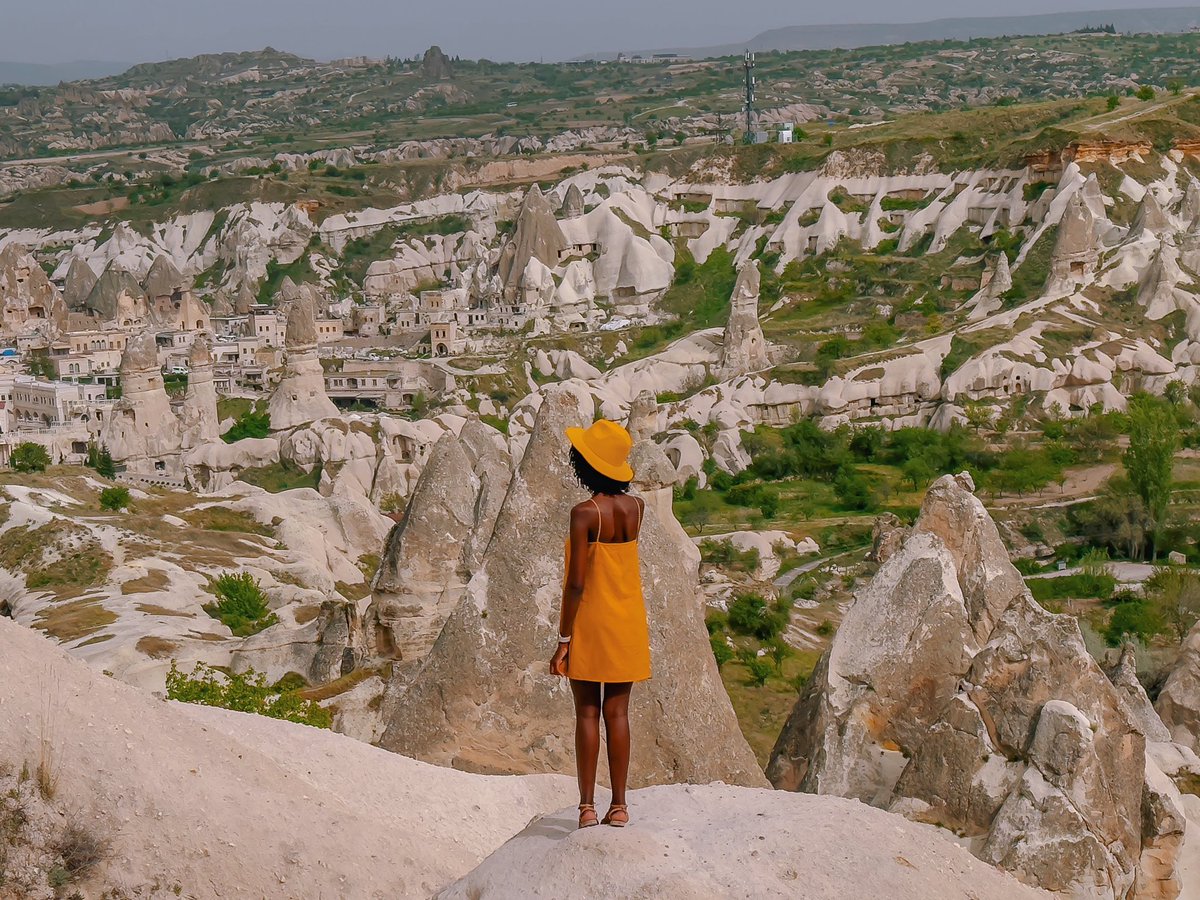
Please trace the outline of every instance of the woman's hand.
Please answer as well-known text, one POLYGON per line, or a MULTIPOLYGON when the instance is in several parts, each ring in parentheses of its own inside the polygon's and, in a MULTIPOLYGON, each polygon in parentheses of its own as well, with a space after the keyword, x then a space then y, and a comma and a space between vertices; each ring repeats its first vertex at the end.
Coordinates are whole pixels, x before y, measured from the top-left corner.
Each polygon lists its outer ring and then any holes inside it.
POLYGON ((569 649, 569 644, 564 643, 560 643, 549 664, 549 671, 551 675, 563 677, 567 677, 567 660, 569 649))

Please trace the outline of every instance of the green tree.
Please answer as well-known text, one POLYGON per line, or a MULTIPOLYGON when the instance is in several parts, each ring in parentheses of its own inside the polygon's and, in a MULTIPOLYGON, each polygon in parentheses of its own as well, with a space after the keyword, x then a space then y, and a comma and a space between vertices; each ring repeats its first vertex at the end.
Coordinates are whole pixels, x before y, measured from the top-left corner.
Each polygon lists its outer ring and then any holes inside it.
POLYGON ((1107 111, 1114 111, 1120 106, 1120 98, 1114 94, 1108 96, 1106 101, 1107 111))
POLYGON ((1130 484, 1145 506, 1152 524, 1150 539, 1151 558, 1156 558, 1158 540, 1165 522, 1170 498, 1174 457, 1178 448, 1179 432, 1176 418, 1166 401, 1143 395, 1134 398, 1129 405, 1129 445, 1122 458, 1130 484))
POLYGON ((1145 644, 1163 629, 1162 622, 1153 608, 1142 600, 1130 600, 1117 605, 1104 632, 1105 641, 1110 646, 1115 647, 1128 637, 1133 637, 1145 644))
POLYGON ((15 471, 23 473, 33 473, 44 472, 51 462, 49 454, 45 447, 39 444, 31 442, 23 442, 16 445, 12 450, 10 456, 10 465, 15 471))
POLYGON ((253 410, 247 410, 241 414, 233 426, 221 438, 227 443, 233 443, 246 438, 266 438, 270 432, 270 418, 269 413, 258 413, 253 410))
POLYGON ((103 489, 99 497, 99 503, 102 509, 113 511, 119 511, 128 508, 130 504, 130 492, 128 488, 123 486, 114 486, 103 489))
POLYGON ((1200 617, 1200 574, 1196 570, 1171 567, 1159 567, 1144 584, 1144 597, 1155 613, 1174 633, 1178 640, 1183 641, 1200 617))
POLYGON ((1153 87, 1149 85, 1144 85, 1139 87, 1135 94, 1136 98, 1143 101, 1149 101, 1155 99, 1155 91, 1153 87))
POLYGON ((794 653, 791 646, 780 638, 775 638, 767 646, 768 654, 771 658, 774 664, 776 670, 776 674, 782 676, 782 672, 783 662, 794 653))
POLYGON ((772 672, 772 665, 757 654, 756 650, 749 648, 743 648, 738 655, 738 660, 746 667, 750 682, 753 686, 760 687, 765 685, 772 672))
POLYGON ((113 479, 116 474, 115 464, 109 451, 106 446, 98 446, 92 441, 88 446, 86 464, 104 478, 113 479))

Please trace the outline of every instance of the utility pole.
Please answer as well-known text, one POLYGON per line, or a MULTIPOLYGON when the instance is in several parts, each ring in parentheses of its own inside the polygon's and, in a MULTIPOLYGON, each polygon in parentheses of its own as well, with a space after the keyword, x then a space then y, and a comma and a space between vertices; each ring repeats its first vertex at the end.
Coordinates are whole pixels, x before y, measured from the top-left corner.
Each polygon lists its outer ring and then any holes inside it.
POLYGON ((754 117, 754 95, 755 79, 754 75, 755 59, 753 52, 746 50, 744 58, 745 84, 745 107, 746 129, 744 139, 744 143, 752 143, 754 139, 755 126, 754 117))

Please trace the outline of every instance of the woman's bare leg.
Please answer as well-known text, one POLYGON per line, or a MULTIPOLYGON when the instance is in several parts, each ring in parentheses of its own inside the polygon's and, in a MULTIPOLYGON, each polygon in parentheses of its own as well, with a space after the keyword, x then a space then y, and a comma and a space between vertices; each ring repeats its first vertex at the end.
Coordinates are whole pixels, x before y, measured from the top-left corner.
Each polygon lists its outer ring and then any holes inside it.
POLYGON ((570 681, 574 698, 576 714, 575 743, 580 802, 588 804, 594 803, 594 793, 597 771, 600 737, 601 687, 600 683, 577 680, 570 681))
POLYGON ((628 716, 628 708, 632 683, 612 683, 604 685, 603 710, 612 792, 612 803, 620 805, 626 804, 625 796, 630 758, 630 734, 628 716))

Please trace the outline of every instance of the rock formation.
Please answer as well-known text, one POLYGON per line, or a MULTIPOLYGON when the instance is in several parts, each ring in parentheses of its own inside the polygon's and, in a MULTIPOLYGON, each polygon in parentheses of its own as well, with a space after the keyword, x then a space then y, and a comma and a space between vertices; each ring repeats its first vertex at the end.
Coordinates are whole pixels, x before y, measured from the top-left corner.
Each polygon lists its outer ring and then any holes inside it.
POLYGON ((770 365, 767 345, 758 318, 758 307, 760 287, 760 276, 757 261, 749 261, 743 265, 739 272, 732 295, 729 317, 724 333, 720 367, 726 375, 744 374, 765 368, 770 365))
POLYGON ((217 397, 213 377, 213 363, 209 340, 206 334, 200 333, 195 338, 189 353, 189 368, 188 383, 183 405, 179 413, 183 449, 188 449, 220 439, 220 433, 217 409, 217 397))
POLYGON ((576 816, 574 807, 538 817, 463 879, 436 896, 440 900, 506 900, 539 896, 577 899, 585 897, 709 900, 740 898, 808 898, 812 900, 891 898, 910 900, 1031 900, 1047 896, 974 859, 946 836, 858 804, 834 798, 741 789, 723 785, 650 787, 630 797, 636 846, 599 828, 573 834, 576 816))
POLYGON ((18 245, 9 243, 0 250, 0 330, 11 335, 27 332, 36 328, 50 326, 57 330, 65 327, 68 310, 58 290, 50 281, 34 257, 18 245))
POLYGON ((355 603, 334 599, 322 601, 317 616, 312 622, 298 628, 290 628, 282 624, 275 625, 244 640, 232 654, 231 667, 235 672, 242 673, 250 669, 263 673, 272 684, 292 672, 302 675, 312 684, 323 685, 349 674, 363 661, 362 629, 355 603))
POLYGON ((272 430, 287 430, 325 417, 337 415, 337 409, 325 392, 324 373, 317 352, 317 333, 313 303, 310 296, 304 295, 292 303, 288 315, 285 339, 286 354, 283 377, 271 395, 268 406, 272 430))
POLYGON ((524 277, 531 260, 536 260, 548 269, 558 265, 560 255, 567 246, 567 241, 548 202, 535 183, 528 191, 518 214, 513 236, 501 251, 498 274, 506 296, 510 299, 515 298, 523 283, 524 277))
POLYGON ((967 476, 946 477, 931 486, 914 530, 857 597, 777 742, 768 772, 775 786, 851 797, 955 830, 969 838, 977 855, 1034 885, 1079 896, 1124 898, 1140 879, 1145 896, 1169 896, 1182 832, 1173 814, 1179 796, 1146 754, 1146 739, 1121 695, 1088 654, 1073 617, 1049 614, 1032 600, 967 476))
POLYGON ((968 321, 976 321, 999 309, 1003 303, 1002 297, 1013 285, 1011 271, 1006 252, 999 252, 990 256, 981 280, 981 290, 967 303, 971 310, 968 321))
POLYGON ((151 265, 143 284, 143 290, 146 296, 152 300, 159 297, 169 297, 178 289, 190 286, 189 281, 179 271, 168 256, 159 254, 151 265))
POLYGON ((85 299, 84 304, 85 309, 105 322, 115 321, 119 324, 132 324, 145 316, 147 311, 141 286, 133 275, 113 261, 108 264, 85 299))
POLYGON ((1156 709, 1174 740, 1200 754, 1200 622, 1191 629, 1184 643, 1178 660, 1157 698, 1156 709))
POLYGON ((1067 293, 1075 285, 1090 279, 1094 273, 1099 260, 1098 237, 1095 218, 1077 191, 1069 201, 1058 228, 1055 246, 1052 253, 1050 272, 1046 287, 1046 293, 1067 293))
POLYGON ((459 437, 447 432, 434 446, 400 523, 390 532, 373 586, 374 595, 366 616, 366 643, 372 656, 412 661, 425 657, 449 616, 459 604, 479 555, 490 535, 510 478, 509 461, 487 432, 495 432, 475 419, 465 425, 459 437))
POLYGON ((158 360, 155 335, 147 329, 133 335, 126 345, 120 368, 122 395, 101 423, 101 443, 108 448, 114 460, 125 465, 131 471, 148 474, 156 470, 156 463, 162 463, 157 471, 174 470, 174 465, 166 459, 177 455, 181 446, 180 423, 172 411, 170 401, 165 389, 158 360))
POLYGON ((427 49, 422 59, 421 70, 423 76, 432 80, 439 80, 453 77, 453 73, 450 60, 438 45, 434 45, 427 49))
POLYGON ((1167 216, 1154 194, 1152 190, 1147 190, 1143 196, 1130 229, 1130 240, 1136 240, 1148 234, 1155 237, 1166 231, 1172 230, 1167 216))
POLYGON ((1195 231, 1200 225, 1200 181, 1193 177, 1189 182, 1185 192, 1184 198, 1181 204, 1180 215, 1185 231, 1195 231))
POLYGON ((631 403, 627 423, 627 429, 635 443, 649 440, 659 431, 658 422, 658 406, 656 396, 651 390, 644 390, 637 395, 631 403))
POLYGON ((68 268, 63 292, 64 300, 71 311, 84 311, 86 301, 96 284, 98 277, 90 265, 77 255, 72 260, 68 268))
POLYGON ((582 193, 577 185, 573 183, 568 186, 564 195, 560 211, 563 218, 568 219, 579 217, 585 213, 585 201, 582 193))
MULTIPOLYGON (((500 772, 573 771, 571 700, 565 683, 547 674, 547 661, 553 649, 564 567, 563 538, 571 507, 584 497, 570 474, 564 428, 591 422, 592 408, 581 409, 581 398, 565 386, 545 391, 531 437, 498 515, 492 537, 458 607, 454 610, 426 659, 390 684, 384 704, 385 731, 380 744, 401 753, 470 770, 500 772)), ((719 780, 747 784, 763 784, 762 776, 738 728, 709 650, 697 580, 698 553, 668 510, 674 471, 658 447, 642 442, 631 460, 648 503, 640 544, 655 678, 635 689, 631 713, 640 748, 633 761, 632 784, 719 780)))

